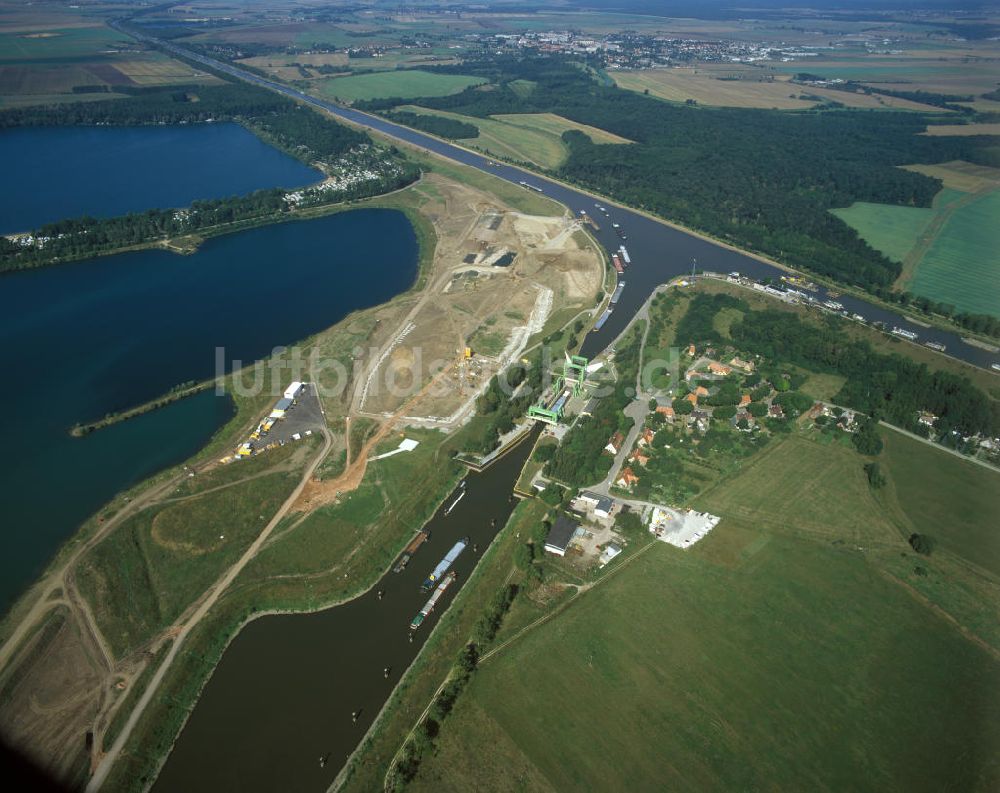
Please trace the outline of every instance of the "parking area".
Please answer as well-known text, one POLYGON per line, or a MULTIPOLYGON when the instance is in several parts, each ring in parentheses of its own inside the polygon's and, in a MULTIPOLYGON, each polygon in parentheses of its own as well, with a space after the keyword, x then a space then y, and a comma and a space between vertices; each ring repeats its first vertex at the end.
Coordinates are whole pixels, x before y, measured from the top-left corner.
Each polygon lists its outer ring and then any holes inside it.
POLYGON ((647 517, 651 531, 658 539, 680 548, 687 548, 705 537, 720 521, 720 517, 705 513, 691 510, 679 511, 664 507, 655 507, 647 517))
POLYGON ((282 445, 288 442, 300 439, 322 428, 324 424, 324 417, 314 384, 309 383, 302 386, 292 405, 286 409, 284 417, 278 420, 266 435, 262 435, 260 441, 254 445, 259 448, 272 444, 282 445))

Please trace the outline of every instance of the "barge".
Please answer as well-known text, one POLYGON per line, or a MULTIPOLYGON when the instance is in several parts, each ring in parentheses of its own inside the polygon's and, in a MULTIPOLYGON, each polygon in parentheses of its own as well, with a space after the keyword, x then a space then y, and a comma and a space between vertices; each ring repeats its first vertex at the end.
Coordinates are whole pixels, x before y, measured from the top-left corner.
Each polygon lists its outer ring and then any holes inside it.
POLYGON ((457 577, 456 573, 453 571, 448 573, 434 591, 430 598, 413 619, 410 624, 410 630, 416 630, 434 609, 438 601, 444 593, 457 577))
POLYGON ((430 590, 445 574, 467 546, 470 538, 466 537, 456 543, 425 580, 422 585, 423 590, 430 590))

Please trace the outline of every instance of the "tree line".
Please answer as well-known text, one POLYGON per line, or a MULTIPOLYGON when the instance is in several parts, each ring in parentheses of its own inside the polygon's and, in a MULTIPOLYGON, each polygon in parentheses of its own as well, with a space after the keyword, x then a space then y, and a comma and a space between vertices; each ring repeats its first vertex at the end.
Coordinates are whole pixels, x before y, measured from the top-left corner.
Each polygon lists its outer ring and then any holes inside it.
MULTIPOLYGON (((871 247, 850 227, 828 210, 861 201, 928 208, 941 186, 940 180, 897 167, 914 163, 937 163, 959 159, 991 167, 1000 165, 1000 151, 980 137, 935 137, 920 134, 934 117, 916 113, 821 108, 798 112, 732 108, 685 107, 598 83, 573 60, 563 57, 499 57, 468 60, 459 65, 428 67, 431 71, 473 74, 491 79, 494 90, 467 89, 451 96, 410 99, 406 102, 481 118, 500 113, 550 112, 632 139, 634 145, 600 145, 576 130, 563 133, 571 154, 555 173, 562 179, 701 230, 739 246, 780 259, 790 265, 871 291, 889 292, 902 266, 871 247), (525 80, 535 87, 524 91, 525 80)), ((987 318, 951 314, 967 328, 983 332, 1000 332, 987 318)), ((370 110, 386 111, 400 100, 374 100, 355 104, 370 110)))

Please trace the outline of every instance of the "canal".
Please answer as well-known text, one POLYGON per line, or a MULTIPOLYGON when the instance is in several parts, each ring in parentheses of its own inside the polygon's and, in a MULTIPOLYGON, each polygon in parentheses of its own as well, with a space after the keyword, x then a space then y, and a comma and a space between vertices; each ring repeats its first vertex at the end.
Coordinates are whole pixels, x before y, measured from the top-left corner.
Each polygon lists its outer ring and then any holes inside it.
MULTIPOLYGON (((621 243, 610 224, 618 222, 628 238, 626 244, 634 264, 625 275, 626 288, 615 310, 598 335, 585 342, 582 354, 591 357, 601 349, 621 332, 655 287, 691 270, 694 260, 699 269, 726 273, 734 271, 756 278, 777 278, 786 271, 738 251, 729 249, 624 207, 610 206, 610 218, 595 215, 602 227, 595 236, 608 251, 615 251, 621 243)), ((319 99, 290 87, 271 81, 228 64, 202 56, 171 43, 157 40, 158 45, 254 84, 260 85, 320 108, 338 117, 422 148, 516 184, 523 182, 539 187, 542 193, 577 213, 582 209, 594 215, 596 199, 581 191, 534 173, 491 160, 487 157, 376 116, 319 99)), ((869 321, 880 321, 918 334, 920 342, 933 341, 946 346, 948 355, 982 368, 988 368, 998 360, 998 354, 966 343, 958 333, 915 324, 902 315, 849 296, 836 298, 849 312, 859 314, 869 321)), ((816 296, 825 300, 825 290, 816 296)))
POLYGON ((515 507, 512 488, 537 435, 537 431, 483 472, 466 474, 464 496, 448 515, 447 508, 463 489, 459 486, 444 502, 426 526, 432 534, 401 573, 388 572, 369 592, 343 605, 311 614, 264 617, 251 622, 235 637, 209 681, 154 786, 154 793, 240 791, 244 793, 323 791, 330 785, 484 552, 515 507), (418 630, 410 632, 410 622, 430 596, 419 585, 457 540, 467 537, 472 541, 453 566, 459 577, 418 630), (356 723, 351 718, 354 710, 361 710, 356 723))

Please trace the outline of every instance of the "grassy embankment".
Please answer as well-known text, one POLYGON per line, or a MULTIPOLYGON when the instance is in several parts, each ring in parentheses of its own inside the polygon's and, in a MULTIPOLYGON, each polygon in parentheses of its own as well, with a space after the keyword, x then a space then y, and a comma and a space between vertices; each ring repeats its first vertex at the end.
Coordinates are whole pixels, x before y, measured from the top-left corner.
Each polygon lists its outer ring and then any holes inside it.
POLYGON ((946 542, 929 557, 917 557, 903 539, 896 513, 914 521, 950 515, 949 538, 966 553, 979 553, 990 541, 979 528, 999 508, 995 473, 989 500, 980 495, 983 481, 957 488, 974 466, 922 444, 896 449, 901 437, 891 432, 884 467, 893 481, 924 492, 926 501, 907 500, 902 492, 869 493, 860 455, 797 436, 779 443, 729 482, 705 495, 698 504, 726 517, 716 530, 689 552, 659 544, 482 665, 439 737, 439 750, 420 770, 413 790, 506 789, 547 790, 577 787, 651 789, 694 786, 700 789, 767 788, 931 790, 952 786, 988 790, 998 783, 996 708, 998 636, 974 631, 997 617, 997 580, 963 574, 946 542), (944 596, 968 585, 994 596, 988 600, 944 596), (926 514, 929 501, 940 505, 938 513, 926 514), (922 585, 930 594, 911 594, 922 585))

